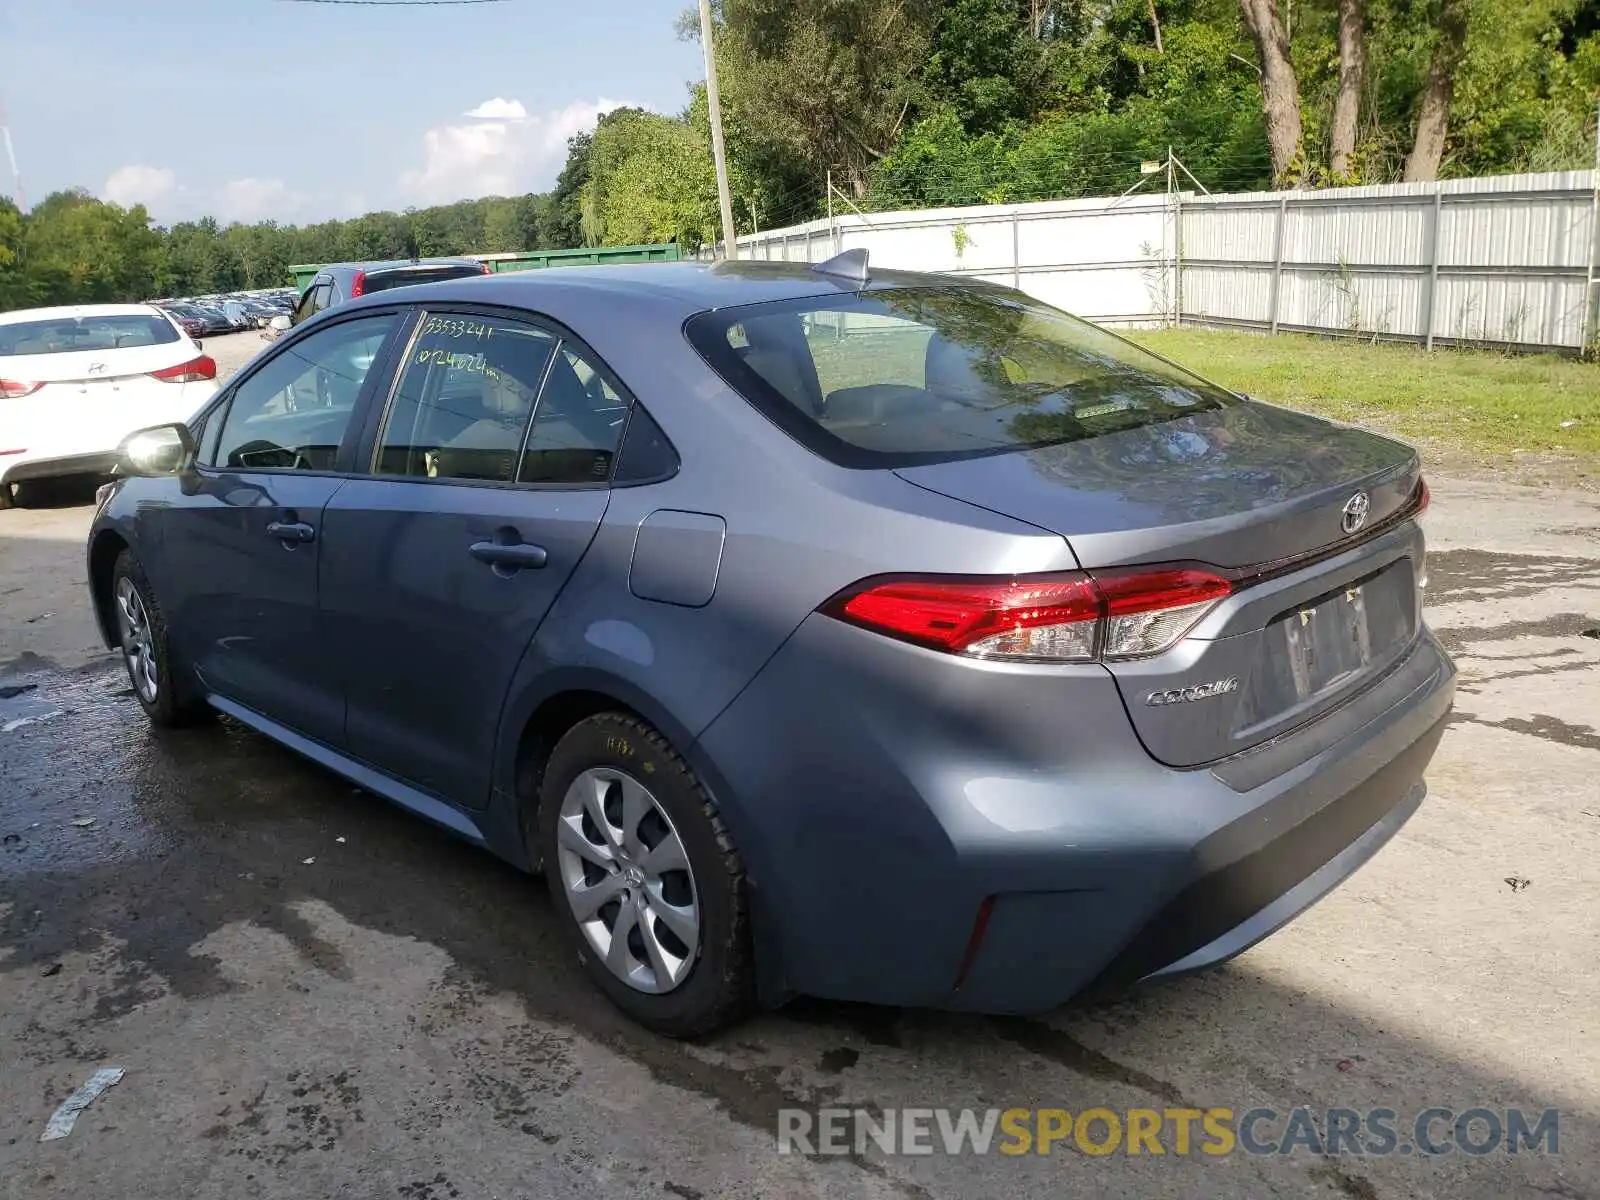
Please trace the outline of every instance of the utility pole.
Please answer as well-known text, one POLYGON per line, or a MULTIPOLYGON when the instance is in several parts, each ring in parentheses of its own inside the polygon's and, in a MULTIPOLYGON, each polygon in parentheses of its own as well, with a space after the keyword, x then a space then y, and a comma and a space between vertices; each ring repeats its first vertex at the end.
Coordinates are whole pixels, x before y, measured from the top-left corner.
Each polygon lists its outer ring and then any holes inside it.
POLYGON ((713 25, 709 0, 699 0, 699 9, 703 50, 705 58, 707 93, 715 171, 717 182, 726 259, 738 259, 738 252, 727 172, 713 39, 713 25))
POLYGON ((1593 355, 1600 351, 1600 292, 1596 289, 1600 281, 1600 102, 1596 104, 1595 152, 1592 184, 1589 261, 1586 276, 1584 317, 1580 349, 1580 354, 1593 355))

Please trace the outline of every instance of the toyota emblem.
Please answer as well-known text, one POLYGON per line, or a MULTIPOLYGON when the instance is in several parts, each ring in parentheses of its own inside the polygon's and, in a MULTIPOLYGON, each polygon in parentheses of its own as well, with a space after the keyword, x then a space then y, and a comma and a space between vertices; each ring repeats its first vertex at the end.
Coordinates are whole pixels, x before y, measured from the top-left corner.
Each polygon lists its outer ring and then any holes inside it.
POLYGON ((1342 509, 1341 528, 1346 535, 1357 533, 1365 524, 1370 511, 1370 498, 1366 492, 1357 492, 1348 499, 1342 509))

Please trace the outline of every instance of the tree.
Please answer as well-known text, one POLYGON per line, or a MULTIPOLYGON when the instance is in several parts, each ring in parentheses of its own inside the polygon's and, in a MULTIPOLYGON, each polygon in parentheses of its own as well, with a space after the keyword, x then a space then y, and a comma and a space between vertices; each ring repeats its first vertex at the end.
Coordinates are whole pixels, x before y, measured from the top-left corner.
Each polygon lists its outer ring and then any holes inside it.
POLYGON ((637 110, 620 110, 600 122, 593 137, 589 161, 590 179, 583 189, 582 207, 588 240, 595 244, 629 244, 675 242, 693 249, 716 237, 718 217, 716 186, 709 144, 705 135, 686 118, 672 118, 637 110))
POLYGON ((590 133, 580 133, 568 139, 568 156, 554 188, 540 224, 538 243, 541 248, 574 248, 584 245, 582 224, 581 195, 590 178, 590 155, 593 139, 590 133))
POLYGON ((923 94, 919 71, 928 54, 937 4, 932 0, 817 0, 799 5, 790 0, 724 0, 719 30, 719 66, 728 108, 739 113, 745 127, 759 130, 768 144, 805 166, 805 173, 819 182, 829 170, 839 173, 859 197, 866 193, 868 168, 892 152, 914 104, 923 94))
POLYGON ((1290 55, 1289 41, 1275 0, 1239 0, 1246 24, 1256 46, 1261 72, 1260 83, 1274 186, 1286 187, 1297 181, 1299 173, 1299 157, 1302 128, 1298 80, 1290 55))
POLYGON ((1340 63, 1337 99, 1334 110, 1330 150, 1330 169, 1335 181, 1344 182, 1350 175, 1350 157, 1355 147, 1361 94, 1365 75, 1365 0, 1339 0, 1339 16, 1338 37, 1340 63))
POLYGON ((1406 161, 1403 179, 1408 182, 1437 179, 1448 131, 1456 73, 1466 49, 1468 26, 1467 0, 1442 0, 1435 44, 1418 109, 1414 143, 1406 161))
POLYGON ((952 107, 970 133, 997 131, 1009 122, 1029 117, 1043 64, 1040 46, 1014 0, 948 0, 942 5, 934 26, 930 53, 921 77, 926 92, 952 107))

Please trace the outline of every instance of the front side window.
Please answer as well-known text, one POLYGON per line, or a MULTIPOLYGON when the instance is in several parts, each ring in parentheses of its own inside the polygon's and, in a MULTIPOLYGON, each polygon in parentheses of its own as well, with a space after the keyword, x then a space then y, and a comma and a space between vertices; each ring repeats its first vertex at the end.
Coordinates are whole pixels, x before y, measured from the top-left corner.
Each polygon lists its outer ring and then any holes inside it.
POLYGON ((809 448, 845 466, 884 467, 941 461, 1082 440, 1188 415, 1231 402, 1229 394, 1097 327, 1012 292, 958 286, 896 289, 725 309, 698 315, 685 327, 691 343, 728 383, 809 448))
POLYGON ((235 470, 332 470, 363 385, 396 318, 395 314, 380 314, 329 326, 286 347, 238 385, 222 417, 222 428, 207 465, 235 470))

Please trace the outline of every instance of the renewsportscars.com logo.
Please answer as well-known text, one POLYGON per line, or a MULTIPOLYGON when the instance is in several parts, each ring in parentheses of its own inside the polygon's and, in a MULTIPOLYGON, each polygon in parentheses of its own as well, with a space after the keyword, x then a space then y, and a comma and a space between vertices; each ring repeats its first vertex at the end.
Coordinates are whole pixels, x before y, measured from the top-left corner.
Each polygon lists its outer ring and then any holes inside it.
POLYGON ((875 1110, 844 1108, 781 1109, 778 1116, 777 1149, 780 1154, 859 1155, 874 1149, 889 1155, 1046 1155, 1059 1151, 1092 1155, 1293 1155, 1378 1157, 1413 1155, 1559 1153, 1559 1111, 1551 1108, 1535 1114, 1520 1110, 1427 1108, 1406 1119, 1392 1109, 1311 1108, 1299 1105, 1286 1111, 1257 1106, 1238 1115, 1231 1108, 1112 1109, 1100 1106, 1076 1112, 1049 1108, 986 1109, 908 1108, 875 1110))

